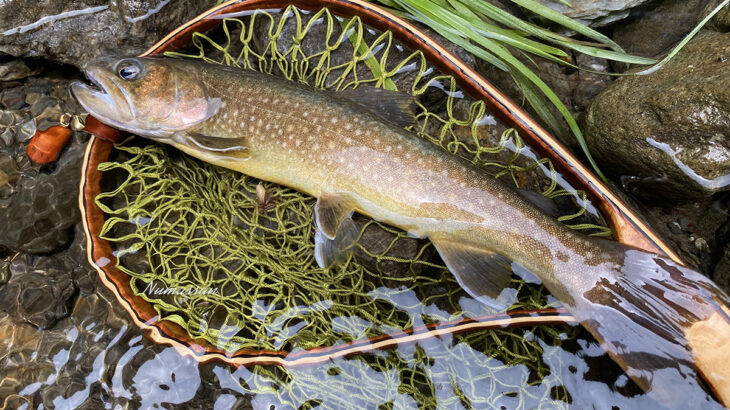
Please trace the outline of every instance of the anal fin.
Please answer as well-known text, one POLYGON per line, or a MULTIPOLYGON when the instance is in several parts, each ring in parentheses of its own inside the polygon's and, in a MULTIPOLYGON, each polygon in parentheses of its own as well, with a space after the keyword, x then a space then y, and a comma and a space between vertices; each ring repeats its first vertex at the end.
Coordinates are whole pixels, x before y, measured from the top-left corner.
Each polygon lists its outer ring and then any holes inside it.
POLYGON ((464 290, 477 300, 489 306, 499 310, 505 309, 516 301, 516 289, 510 288, 510 278, 512 273, 510 260, 487 249, 446 239, 430 238, 450 271, 455 277, 464 290))

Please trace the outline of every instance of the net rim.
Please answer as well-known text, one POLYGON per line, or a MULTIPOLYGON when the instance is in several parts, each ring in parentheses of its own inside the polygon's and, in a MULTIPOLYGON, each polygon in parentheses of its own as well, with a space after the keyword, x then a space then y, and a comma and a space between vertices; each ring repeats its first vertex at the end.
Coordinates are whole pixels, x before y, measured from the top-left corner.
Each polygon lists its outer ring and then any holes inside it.
MULTIPOLYGON (((224 21, 214 17, 222 14, 262 9, 283 8, 290 5, 309 10, 328 8, 334 13, 347 18, 358 15, 366 25, 382 30, 390 30, 396 39, 412 49, 423 51, 428 61, 445 73, 455 77, 460 86, 475 98, 484 99, 490 109, 507 123, 518 128, 528 143, 537 145, 536 150, 547 149, 545 156, 550 157, 567 177, 596 200, 608 218, 609 224, 617 233, 620 241, 658 253, 665 248, 671 251, 648 227, 558 142, 498 90, 464 63, 419 29, 377 6, 357 0, 297 0, 291 1, 233 0, 209 10, 176 29, 140 56, 150 56, 173 50, 190 40, 193 32, 209 30, 224 21)), ((404 342, 415 341, 444 334, 480 330, 491 327, 493 320, 501 326, 510 321, 514 325, 575 323, 575 319, 562 310, 544 311, 536 316, 534 312, 512 312, 505 317, 487 317, 451 323, 441 323, 431 329, 408 329, 399 336, 388 335, 382 340, 357 341, 332 350, 317 348, 291 355, 286 351, 240 350, 233 353, 226 352, 201 339, 192 339, 182 327, 172 322, 160 320, 151 304, 132 292, 128 276, 115 267, 116 261, 110 243, 98 237, 106 217, 93 200, 101 191, 101 173, 97 166, 107 160, 113 147, 111 142, 92 137, 87 145, 82 168, 79 201, 87 242, 88 261, 97 270, 103 284, 109 288, 134 321, 154 342, 171 346, 183 354, 192 354, 199 362, 220 361, 235 365, 271 364, 293 366, 325 362, 333 358, 370 350, 392 347, 404 342)))

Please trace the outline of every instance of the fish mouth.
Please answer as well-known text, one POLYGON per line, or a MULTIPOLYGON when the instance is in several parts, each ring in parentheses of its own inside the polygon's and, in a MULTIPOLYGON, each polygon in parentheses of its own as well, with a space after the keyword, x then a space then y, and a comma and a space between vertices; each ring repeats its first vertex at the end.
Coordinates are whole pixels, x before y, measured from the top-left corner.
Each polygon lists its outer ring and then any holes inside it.
POLYGON ((81 105, 87 112, 95 117, 102 122, 127 131, 134 119, 133 111, 127 94, 102 67, 91 65, 84 70, 91 84, 89 84, 78 81, 71 84, 71 91, 81 105))

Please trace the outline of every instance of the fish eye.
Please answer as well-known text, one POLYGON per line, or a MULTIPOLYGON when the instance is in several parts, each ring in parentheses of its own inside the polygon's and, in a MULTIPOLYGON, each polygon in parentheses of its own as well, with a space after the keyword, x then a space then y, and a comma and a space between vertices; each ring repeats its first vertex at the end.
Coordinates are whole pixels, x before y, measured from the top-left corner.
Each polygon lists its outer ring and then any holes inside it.
POLYGON ((142 70, 139 64, 136 61, 130 60, 128 61, 124 61, 117 66, 117 72, 120 78, 124 80, 135 80, 139 78, 142 70))

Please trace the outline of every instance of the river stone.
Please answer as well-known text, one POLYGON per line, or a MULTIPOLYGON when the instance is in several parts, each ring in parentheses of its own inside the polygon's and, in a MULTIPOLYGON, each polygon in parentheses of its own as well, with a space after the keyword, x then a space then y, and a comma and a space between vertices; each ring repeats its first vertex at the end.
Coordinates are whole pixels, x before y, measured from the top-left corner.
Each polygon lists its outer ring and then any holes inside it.
POLYGON ((101 56, 128 54, 139 54, 178 26, 212 6, 214 2, 203 2, 191 0, 172 1, 168 0, 50 0, 39 2, 31 2, 20 0, 8 0, 0 3, 0 51, 14 56, 41 57, 54 61, 82 67, 88 62, 101 56))
POLYGON ((0 289, 0 304, 3 310, 17 321, 31 324, 41 329, 50 328, 60 319, 67 316, 70 312, 70 307, 76 290, 72 278, 73 267, 66 261, 58 257, 33 257, 29 255, 24 255, 14 259, 10 265, 11 277, 7 284, 0 289))
POLYGON ((573 0, 566 3, 559 0, 537 0, 537 1, 567 16, 594 27, 604 26, 628 17, 631 9, 646 2, 648 0, 573 0))
POLYGON ((588 146, 604 172, 623 183, 626 189, 647 200, 678 200, 703 197, 730 188, 730 87, 730 61, 723 56, 730 56, 730 34, 703 32, 662 68, 648 75, 622 77, 601 93, 588 109, 584 118, 584 132, 588 146))
POLYGON ((84 145, 76 144, 63 154, 52 172, 23 176, 16 184, 16 193, 0 203, 0 239, 0 244, 16 251, 31 253, 48 253, 69 243, 71 229, 79 219, 78 204, 78 185, 84 145))
POLYGON ((617 24, 613 29, 612 39, 625 49, 628 53, 648 57, 655 57, 669 50, 685 37, 694 27, 710 10, 702 11, 710 0, 663 0, 657 3, 650 3, 632 10, 630 18, 617 24))
MULTIPOLYGON (((708 22, 706 27, 709 29, 721 32, 730 32, 730 6, 726 5, 708 22)), ((709 14, 718 5, 716 1, 715 2, 711 2, 705 6, 705 8, 701 14, 703 17, 709 14)))

